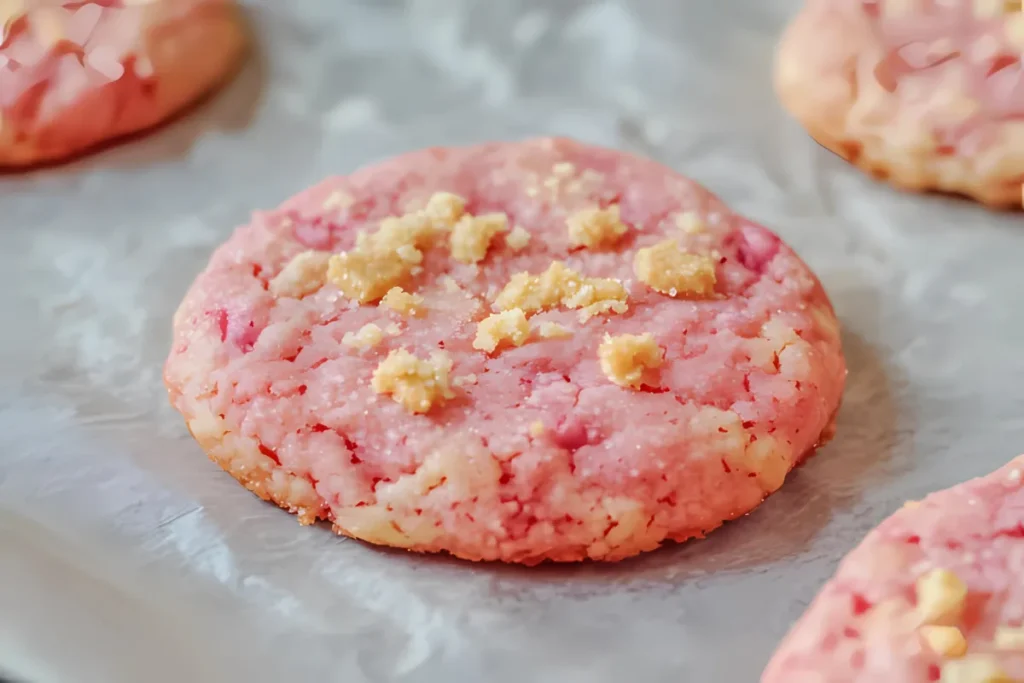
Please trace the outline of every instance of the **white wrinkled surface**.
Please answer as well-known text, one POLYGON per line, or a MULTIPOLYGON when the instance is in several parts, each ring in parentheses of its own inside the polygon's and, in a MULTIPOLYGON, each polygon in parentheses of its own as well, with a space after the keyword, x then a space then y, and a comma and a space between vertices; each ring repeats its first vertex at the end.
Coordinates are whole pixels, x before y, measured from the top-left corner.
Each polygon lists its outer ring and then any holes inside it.
POLYGON ((769 85, 772 47, 798 0, 409 1, 266 0, 249 2, 262 53, 230 88, 203 108, 155 135, 58 169, 0 177, 0 508, 0 665, 34 683, 369 681, 549 682, 674 681, 754 682, 778 641, 848 549, 904 500, 989 471, 1024 450, 1024 325, 1022 321, 1024 216, 994 214, 956 199, 902 195, 873 182, 813 144, 780 109, 769 85), (837 437, 758 511, 710 537, 613 566, 510 568, 380 551, 334 537, 326 528, 300 528, 293 517, 254 498, 204 458, 167 402, 160 378, 173 310, 212 250, 254 208, 268 208, 319 179, 409 148, 560 133, 653 156, 703 182, 740 211, 778 231, 820 273, 844 324, 850 376, 837 437))

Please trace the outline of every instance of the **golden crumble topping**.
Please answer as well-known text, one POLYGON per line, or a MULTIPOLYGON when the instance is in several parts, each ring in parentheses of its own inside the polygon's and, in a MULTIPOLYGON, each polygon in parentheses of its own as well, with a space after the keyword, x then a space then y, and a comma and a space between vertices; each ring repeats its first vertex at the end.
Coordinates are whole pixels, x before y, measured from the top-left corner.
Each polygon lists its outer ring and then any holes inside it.
POLYGON ((994 657, 985 653, 945 662, 942 666, 940 680, 944 683, 1013 683, 1017 680, 1006 674, 999 666, 994 657))
POLYGON ((453 364, 449 355, 445 352, 433 352, 428 360, 420 359, 404 349, 395 349, 376 368, 371 381, 371 386, 376 393, 390 395, 410 413, 426 413, 434 406, 453 396, 450 386, 450 374, 453 364))
POLYGON ((318 290, 323 286, 327 272, 330 256, 327 252, 306 251, 296 255, 269 284, 269 291, 275 296, 282 297, 300 298, 318 290))
POLYGON ((713 295, 716 282, 715 262, 707 256, 690 254, 682 250, 675 241, 670 239, 649 247, 638 250, 634 259, 634 271, 639 280, 657 292, 674 297, 707 297, 713 295))
POLYGON ((400 287, 394 287, 389 290, 382 299, 379 306, 388 308, 404 315, 417 315, 422 311, 423 297, 417 294, 409 293, 400 287))
POLYGON ((523 272, 515 274, 494 301, 499 310, 520 308, 527 313, 549 310, 560 305, 570 309, 584 308, 603 302, 613 301, 620 305, 616 307, 625 310, 627 293, 623 285, 614 279, 586 278, 569 268, 559 261, 554 261, 548 269, 539 275, 523 272))
POLYGON ((506 235, 505 240, 507 246, 514 251, 520 251, 527 247, 531 239, 531 234, 522 227, 517 225, 506 235))
POLYGON ((450 230, 462 216, 465 202, 454 194, 438 193, 432 196, 423 210, 396 217, 389 217, 382 220, 374 234, 360 233, 354 249, 330 257, 327 278, 346 296, 360 303, 367 303, 379 300, 391 289, 400 285, 407 279, 422 260, 421 248, 427 246, 442 232, 450 230))
POLYGON ((347 346, 363 349, 374 348, 382 342, 383 338, 382 330, 376 325, 371 323, 365 325, 356 332, 349 332, 344 335, 342 339, 342 343, 347 346))
POLYGON ((706 230, 706 226, 702 218, 696 212, 688 211, 676 215, 675 222, 679 229, 688 234, 700 234, 706 230))
POLYGON ((492 241, 496 235, 506 232, 508 228, 507 216, 502 213, 493 213, 477 216, 464 215, 455 225, 449 239, 450 248, 452 257, 459 262, 468 264, 477 263, 485 258, 492 241))
POLYGON ((951 624, 960 618, 968 592, 966 584, 953 572, 943 569, 935 569, 921 576, 916 582, 917 610, 923 622, 930 624, 951 624))
POLYGON ((613 337, 606 334, 598 352, 602 371, 611 381, 620 386, 639 389, 643 382, 643 377, 646 370, 660 367, 663 361, 663 355, 652 334, 647 333, 642 335, 632 335, 626 334, 613 337))
POLYGON ((525 313, 520 308, 513 308, 503 312, 492 314, 478 324, 476 336, 473 344, 473 348, 491 353, 504 341, 520 347, 527 339, 529 335, 529 325, 525 313))
POLYGON ((610 246, 614 244, 624 235, 628 228, 620 219, 620 208, 616 205, 603 209, 592 208, 578 211, 567 219, 570 244, 575 247, 597 248, 610 246))
POLYGON ((945 657, 960 657, 966 654, 968 644, 961 630, 954 626, 945 626, 925 625, 920 628, 920 634, 931 649, 938 654, 945 657))
POLYGON ((555 322, 542 322, 539 327, 538 331, 540 336, 545 339, 554 339, 567 338, 572 336, 572 331, 560 324, 555 322))
POLYGON ((1004 626, 996 629, 994 641, 996 648, 1004 650, 1011 650, 1024 651, 1024 627, 1008 627, 1004 626))

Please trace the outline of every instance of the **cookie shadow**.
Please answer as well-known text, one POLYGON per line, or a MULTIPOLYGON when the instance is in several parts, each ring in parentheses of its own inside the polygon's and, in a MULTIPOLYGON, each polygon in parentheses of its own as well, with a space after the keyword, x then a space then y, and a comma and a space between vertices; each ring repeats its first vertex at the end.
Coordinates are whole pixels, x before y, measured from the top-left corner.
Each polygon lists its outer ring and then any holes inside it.
POLYGON ((895 369, 885 364, 880 350, 849 329, 842 334, 849 374, 834 439, 790 475, 783 487, 754 511, 716 530, 705 539, 669 545, 650 553, 617 563, 585 562, 573 565, 543 564, 529 569, 496 563, 473 565, 448 557, 417 558, 417 562, 428 561, 445 565, 485 567, 498 582, 563 583, 571 578, 575 591, 605 590, 610 584, 650 585, 695 580, 714 573, 749 571, 789 558, 806 549, 834 515, 853 508, 878 479, 885 477, 899 451, 899 428, 908 417, 900 414, 893 386, 901 380, 895 369))
POLYGON ((77 174, 97 170, 133 170, 183 158, 205 136, 214 132, 233 132, 248 129, 264 97, 269 75, 268 65, 255 27, 259 25, 250 9, 243 9, 242 15, 247 39, 246 51, 236 69, 209 92, 165 121, 147 129, 105 141, 69 158, 24 168, 0 169, 0 178, 62 173, 77 174))

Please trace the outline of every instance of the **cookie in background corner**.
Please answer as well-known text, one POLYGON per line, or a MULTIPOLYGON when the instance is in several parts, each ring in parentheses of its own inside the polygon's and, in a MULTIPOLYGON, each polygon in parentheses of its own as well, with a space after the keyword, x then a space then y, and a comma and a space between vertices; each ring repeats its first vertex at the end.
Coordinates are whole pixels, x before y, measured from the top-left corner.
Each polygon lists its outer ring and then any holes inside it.
POLYGON ((123 136, 150 128, 168 119, 202 97, 231 74, 242 59, 246 42, 239 8, 230 0, 112 0, 104 3, 30 0, 0 0, 0 168, 22 167, 61 161, 123 136))
POLYGON ((843 559, 837 571, 784 640, 763 675, 761 683, 794 683, 801 680, 834 683, 1018 683, 1024 680, 1024 456, 1020 456, 995 472, 906 504, 867 535, 861 544, 843 559))
POLYGON ((1024 170, 1024 80, 1020 59, 1024 46, 1024 16, 1020 0, 809 0, 783 36, 776 58, 775 83, 781 101, 819 143, 874 176, 904 190, 945 192, 965 195, 994 208, 1021 207, 1024 170))

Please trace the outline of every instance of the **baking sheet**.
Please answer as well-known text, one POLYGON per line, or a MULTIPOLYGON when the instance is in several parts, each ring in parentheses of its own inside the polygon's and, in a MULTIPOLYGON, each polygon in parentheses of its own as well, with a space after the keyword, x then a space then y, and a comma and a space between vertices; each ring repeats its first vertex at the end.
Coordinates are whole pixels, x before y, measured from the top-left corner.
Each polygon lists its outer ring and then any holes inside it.
POLYGON ((769 84, 772 45, 799 2, 748 0, 578 2, 561 0, 253 1, 247 4, 259 49, 243 73, 221 95, 159 133, 61 168, 0 178, 0 642, 0 669, 31 683, 299 681, 587 681, 754 681, 778 642, 845 552, 904 500, 991 470, 1024 449, 1022 270, 1024 216, 991 213, 959 200, 901 195, 865 178, 810 142, 777 106, 769 84), (754 514, 697 541, 612 566, 512 568, 379 551, 335 537, 324 528, 300 528, 292 517, 255 499, 205 459, 166 400, 160 377, 174 308, 214 247, 255 208, 268 208, 321 178, 415 147, 538 135, 561 134, 650 155, 700 180, 739 210, 780 232, 819 273, 844 323, 850 376, 836 438, 754 514))

